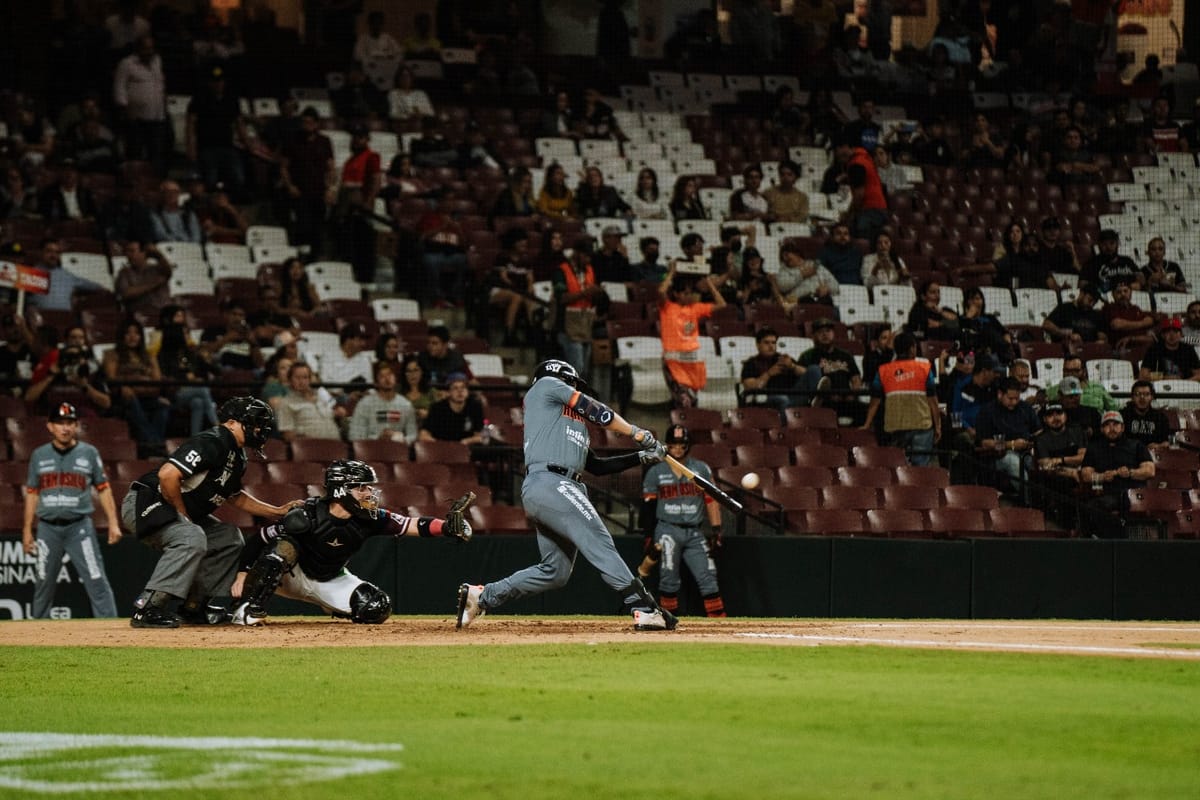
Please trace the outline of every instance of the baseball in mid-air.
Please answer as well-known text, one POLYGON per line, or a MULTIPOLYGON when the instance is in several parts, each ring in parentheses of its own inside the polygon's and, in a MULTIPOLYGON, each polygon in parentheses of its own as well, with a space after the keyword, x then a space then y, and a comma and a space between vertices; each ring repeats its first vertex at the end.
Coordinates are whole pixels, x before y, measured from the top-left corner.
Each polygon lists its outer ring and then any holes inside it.
POLYGON ((754 472, 747 472, 742 478, 740 483, 743 488, 747 490, 753 490, 757 488, 760 482, 760 478, 758 474, 754 472))

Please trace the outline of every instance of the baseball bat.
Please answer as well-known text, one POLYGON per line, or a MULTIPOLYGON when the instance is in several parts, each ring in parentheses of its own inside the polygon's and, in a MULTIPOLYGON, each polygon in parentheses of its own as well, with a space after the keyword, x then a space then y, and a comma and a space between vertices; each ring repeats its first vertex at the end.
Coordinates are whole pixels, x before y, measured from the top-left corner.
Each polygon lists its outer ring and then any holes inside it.
POLYGON ((668 455, 663 459, 678 470, 686 477, 702 489, 717 502, 738 514, 744 510, 743 504, 733 498, 710 481, 697 474, 672 456, 668 455))

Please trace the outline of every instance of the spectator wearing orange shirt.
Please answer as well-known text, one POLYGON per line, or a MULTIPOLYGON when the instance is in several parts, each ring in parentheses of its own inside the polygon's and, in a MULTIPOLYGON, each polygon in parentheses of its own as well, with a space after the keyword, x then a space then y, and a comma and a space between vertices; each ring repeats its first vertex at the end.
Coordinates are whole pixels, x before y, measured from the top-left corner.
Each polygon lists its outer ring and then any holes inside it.
POLYGON ((660 297, 659 306, 661 339, 663 347, 663 369, 674 407, 683 408, 697 407, 698 394, 706 385, 706 365, 701 359, 699 338, 701 321, 710 317, 714 308, 725 305, 711 274, 701 278, 695 276, 675 274, 677 264, 673 261, 659 289, 660 297), (697 284, 700 279, 708 283, 714 303, 698 302, 697 284))

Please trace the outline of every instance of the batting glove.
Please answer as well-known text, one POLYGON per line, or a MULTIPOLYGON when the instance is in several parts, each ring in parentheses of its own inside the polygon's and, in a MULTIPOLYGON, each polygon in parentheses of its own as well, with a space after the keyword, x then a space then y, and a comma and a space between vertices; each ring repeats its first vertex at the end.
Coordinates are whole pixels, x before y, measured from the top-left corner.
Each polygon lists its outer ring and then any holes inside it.
POLYGON ((443 535, 454 536, 465 542, 470 540, 473 533, 470 523, 466 520, 464 515, 476 498, 475 492, 468 492, 451 503, 450 511, 447 513, 443 527, 443 535))

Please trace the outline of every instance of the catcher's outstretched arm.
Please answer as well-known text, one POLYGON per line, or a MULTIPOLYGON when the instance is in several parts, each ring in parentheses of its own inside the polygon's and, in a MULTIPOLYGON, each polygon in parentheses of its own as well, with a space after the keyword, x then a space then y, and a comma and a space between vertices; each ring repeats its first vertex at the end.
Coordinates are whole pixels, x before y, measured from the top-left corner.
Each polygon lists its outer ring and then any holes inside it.
POLYGON ((427 537, 455 537, 463 541, 469 541, 473 533, 470 523, 465 519, 465 513, 477 498, 475 492, 468 492, 452 502, 449 511, 444 519, 428 516, 412 518, 393 514, 399 522, 404 523, 396 535, 403 535, 427 537))

